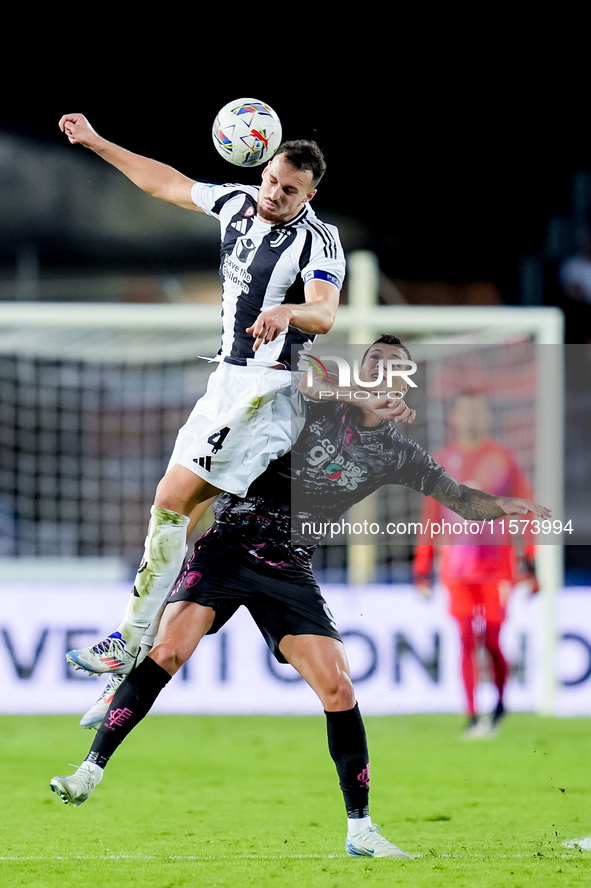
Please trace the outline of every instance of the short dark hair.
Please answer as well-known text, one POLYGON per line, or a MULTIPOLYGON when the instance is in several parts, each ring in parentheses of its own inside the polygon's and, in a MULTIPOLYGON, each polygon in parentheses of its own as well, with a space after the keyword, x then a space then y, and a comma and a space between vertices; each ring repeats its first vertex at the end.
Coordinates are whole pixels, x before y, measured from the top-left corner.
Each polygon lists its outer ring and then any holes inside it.
POLYGON ((326 162, 323 153, 315 141, 303 139, 283 142, 277 151, 275 156, 282 154, 286 157, 287 161, 298 170, 310 171, 312 174, 312 180, 314 187, 319 183, 326 170, 326 162))
POLYGON ((409 360, 412 360, 410 352, 407 346, 401 341, 399 337, 393 334, 381 334, 379 338, 374 341, 364 354, 362 360, 362 364, 364 363, 367 355, 373 346, 380 344, 385 344, 400 347, 406 354, 409 360))

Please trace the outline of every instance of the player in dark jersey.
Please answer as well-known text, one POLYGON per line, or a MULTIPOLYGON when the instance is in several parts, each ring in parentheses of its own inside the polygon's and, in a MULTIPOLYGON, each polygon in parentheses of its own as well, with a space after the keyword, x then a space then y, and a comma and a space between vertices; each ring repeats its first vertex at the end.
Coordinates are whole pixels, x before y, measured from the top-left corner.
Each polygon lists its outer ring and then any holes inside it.
POLYGON ((345 271, 345 259, 336 228, 319 221, 309 204, 327 167, 317 143, 304 140, 283 143, 263 171, 261 186, 211 185, 196 181, 160 162, 135 154, 99 136, 81 113, 63 116, 59 125, 72 144, 81 144, 112 164, 148 194, 183 208, 206 213, 219 221, 221 232, 222 342, 205 396, 200 399, 178 435, 166 472, 157 488, 144 553, 121 624, 108 638, 90 647, 68 652, 68 661, 90 672, 126 673, 133 667, 143 634, 161 606, 182 565, 188 536, 205 502, 223 490, 243 497, 252 481, 265 470, 269 462, 288 451, 293 443, 290 360, 294 345, 300 353, 309 350, 316 334, 328 332, 333 324, 345 271))
MULTIPOLYGON (((543 516, 548 511, 528 500, 497 497, 459 485, 422 448, 398 435, 391 420, 413 418, 401 403, 373 397, 359 406, 339 402, 315 404, 292 453, 276 461, 251 485, 246 499, 223 493, 214 504, 215 524, 198 541, 194 553, 168 596, 157 645, 121 684, 109 704, 85 763, 71 777, 54 777, 50 787, 66 802, 79 806, 100 782, 106 763, 130 730, 147 714, 161 690, 193 652, 204 635, 217 632, 242 604, 247 607, 279 662, 290 662, 318 695, 326 714, 329 749, 337 770, 348 816, 347 852, 353 856, 388 857, 409 856, 381 836, 369 815, 369 761, 364 727, 354 693, 342 640, 313 574, 310 557, 319 540, 301 533, 307 503, 318 503, 320 491, 326 493, 325 517, 334 519, 379 486, 390 483, 406 485, 436 498, 471 520, 483 520, 502 515, 532 511, 543 516), (327 473, 317 453, 318 441, 328 440, 344 461, 363 469, 357 485, 338 484, 335 473, 327 473), (310 492, 291 527, 291 486, 310 492)), ((406 352, 397 338, 388 336, 371 346, 363 365, 369 374, 378 352, 384 359, 403 358, 406 352)), ((316 394, 313 385, 305 394, 313 400, 316 394)))

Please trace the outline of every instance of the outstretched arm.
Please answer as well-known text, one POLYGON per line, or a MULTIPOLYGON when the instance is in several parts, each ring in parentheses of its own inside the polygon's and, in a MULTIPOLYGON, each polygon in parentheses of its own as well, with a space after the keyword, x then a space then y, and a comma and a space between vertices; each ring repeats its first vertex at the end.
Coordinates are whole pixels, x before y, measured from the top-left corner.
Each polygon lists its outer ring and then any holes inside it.
POLYGON ((70 114, 62 116, 58 126, 66 135, 71 145, 79 144, 94 152, 119 170, 141 189, 154 197, 179 206, 196 211, 200 211, 191 198, 191 191, 194 181, 171 167, 158 161, 131 152, 101 137, 82 114, 70 114))
POLYGON ((481 521, 488 521, 508 515, 517 514, 525 515, 531 512, 538 517, 547 519, 551 514, 551 510, 526 498, 495 496, 487 492, 471 488, 458 482, 445 472, 438 481, 431 495, 435 499, 443 505, 453 510, 466 520, 481 521))

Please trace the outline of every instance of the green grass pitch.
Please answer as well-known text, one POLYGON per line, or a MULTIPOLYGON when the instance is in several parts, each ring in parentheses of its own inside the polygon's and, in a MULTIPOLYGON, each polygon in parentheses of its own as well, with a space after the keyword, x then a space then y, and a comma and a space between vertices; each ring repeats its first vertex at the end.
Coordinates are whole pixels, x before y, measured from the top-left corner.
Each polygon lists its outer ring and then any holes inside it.
POLYGON ((100 884, 112 888, 187 886, 302 886, 306 888, 389 886, 444 888, 591 886, 591 773, 590 756, 591 722, 586 719, 546 719, 531 715, 511 715, 496 740, 463 742, 460 716, 367 717, 371 762, 371 813, 384 835, 416 856, 412 861, 353 859, 344 854, 345 816, 334 768, 327 751, 324 717, 150 717, 129 736, 109 765, 102 782, 88 802, 76 809, 66 806, 47 788, 52 775, 68 773, 84 758, 92 737, 71 717, 0 717, 0 764, 3 802, 0 823, 0 886, 79 886, 100 884))

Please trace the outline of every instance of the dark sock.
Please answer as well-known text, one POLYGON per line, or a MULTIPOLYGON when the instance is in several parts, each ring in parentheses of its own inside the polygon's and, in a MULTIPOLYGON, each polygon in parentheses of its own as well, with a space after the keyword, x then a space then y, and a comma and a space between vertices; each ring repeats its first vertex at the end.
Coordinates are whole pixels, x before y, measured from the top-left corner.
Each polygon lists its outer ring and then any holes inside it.
POLYGON ((148 713, 160 692, 171 678, 170 674, 148 656, 142 663, 132 670, 116 691, 105 717, 97 733, 86 760, 94 763, 104 768, 111 757, 121 743, 130 732, 148 713))
POLYGON ((491 722, 493 727, 499 724, 502 720, 505 715, 505 708, 502 700, 499 700, 492 714, 491 718, 491 722))
POLYGON ((348 817, 353 818, 368 816, 369 792, 369 767, 367 742, 365 730, 357 703, 352 710, 333 712, 325 712, 327 723, 328 744, 330 753, 336 767, 348 817))

